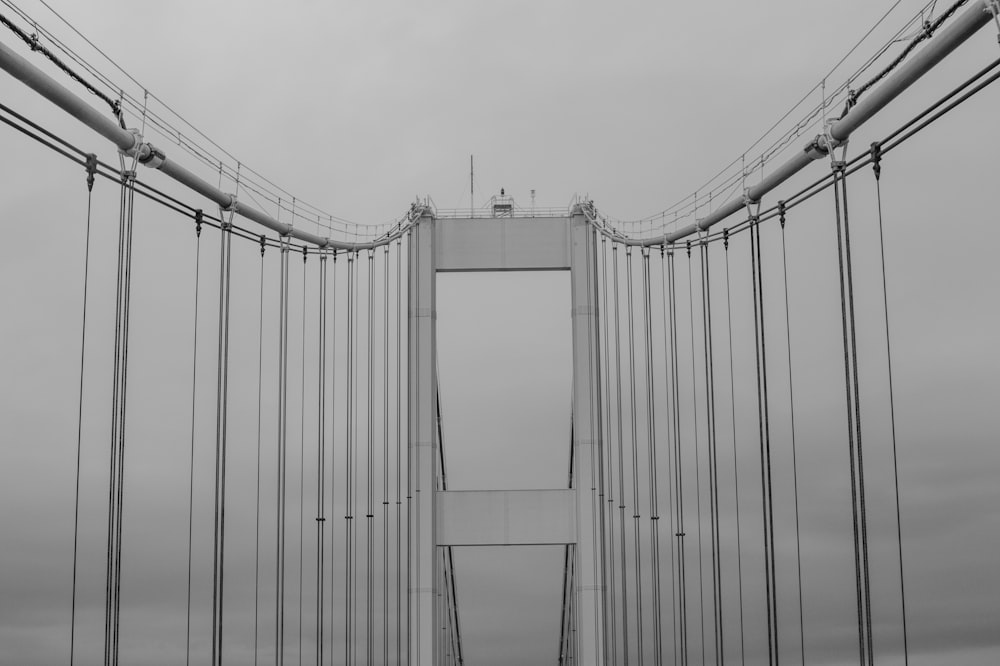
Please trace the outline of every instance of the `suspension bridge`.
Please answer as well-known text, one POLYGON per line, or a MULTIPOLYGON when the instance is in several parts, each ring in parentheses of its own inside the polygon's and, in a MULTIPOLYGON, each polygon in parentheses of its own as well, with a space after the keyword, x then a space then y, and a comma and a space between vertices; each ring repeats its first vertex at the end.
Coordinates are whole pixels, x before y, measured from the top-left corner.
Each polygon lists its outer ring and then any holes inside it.
MULTIPOLYGON (((21 663, 45 642, 43 663, 263 663, 473 665, 469 634, 507 580, 478 600, 463 592, 526 549, 549 553, 547 570, 525 576, 548 590, 552 664, 942 663, 973 663, 969 648, 993 662, 1000 626, 995 570, 961 574, 996 556, 996 465, 997 275, 993 262, 995 168, 957 175, 949 157, 956 124, 987 117, 964 149, 990 153, 998 144, 994 109, 1000 52, 934 79, 924 104, 893 110, 896 98, 931 79, 965 43, 994 44, 1000 30, 1000 3, 974 0, 925 7, 840 88, 828 90, 800 123, 675 206, 637 222, 613 219, 585 196, 562 208, 528 208, 505 193, 476 208, 444 209, 420 197, 395 221, 357 226, 297 199, 241 163, 214 157, 206 136, 179 130, 150 94, 131 96, 13 3, 4 2, 2 142, 41 165, 43 196, 69 203, 44 236, 19 218, 29 206, 45 215, 47 202, 23 199, 25 171, 5 163, 0 187, 12 240, 4 251, 4 484, 2 642, 21 663), (58 583, 40 611, 21 573, 34 565, 58 583), (528 319, 498 293, 516 283, 520 302, 552 297, 528 319), (62 516, 44 527, 17 519, 34 513, 62 516), (531 410, 562 390, 562 407, 531 410), (535 474, 542 461, 555 461, 553 473, 535 474), (542 343, 549 325, 563 337, 542 343), (917 204, 899 194, 921 189, 917 204)), ((491 628, 516 653, 515 617, 491 628)))

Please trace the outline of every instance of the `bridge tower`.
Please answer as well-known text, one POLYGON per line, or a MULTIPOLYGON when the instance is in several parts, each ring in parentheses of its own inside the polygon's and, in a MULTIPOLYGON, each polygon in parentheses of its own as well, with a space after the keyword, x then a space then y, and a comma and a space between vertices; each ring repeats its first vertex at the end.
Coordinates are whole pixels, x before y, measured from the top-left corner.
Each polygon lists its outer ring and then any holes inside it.
POLYGON ((428 210, 414 226, 410 244, 408 333, 409 355, 409 477, 412 494, 409 598, 411 659, 414 666, 435 666, 442 652, 437 628, 439 589, 443 582, 438 549, 445 546, 573 545, 577 656, 581 666, 595 666, 604 662, 604 623, 597 523, 598 499, 592 478, 600 462, 601 436, 599 394, 595 373, 597 349, 597 290, 595 235, 579 204, 564 216, 468 218, 455 219, 437 218, 428 210), (569 270, 571 274, 571 303, 566 304, 572 318, 572 405, 573 489, 439 491, 439 443, 437 421, 436 274, 440 272, 569 270))

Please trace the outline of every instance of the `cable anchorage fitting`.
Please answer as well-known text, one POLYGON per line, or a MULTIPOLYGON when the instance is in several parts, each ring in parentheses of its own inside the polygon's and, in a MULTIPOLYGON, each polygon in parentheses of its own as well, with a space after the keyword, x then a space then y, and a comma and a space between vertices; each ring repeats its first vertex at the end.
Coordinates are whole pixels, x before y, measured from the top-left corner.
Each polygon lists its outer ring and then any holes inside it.
POLYGON ((785 228, 786 220, 786 203, 784 200, 780 200, 777 205, 778 206, 779 220, 780 226, 783 230, 785 228))
POLYGON ((92 153, 86 155, 85 167, 87 172, 86 182, 88 191, 92 191, 95 179, 95 176, 98 164, 96 154, 92 153))
POLYGON ((882 154, 881 143, 877 141, 871 143, 871 147, 870 149, 872 166, 876 180, 880 180, 881 170, 881 162, 882 154))
POLYGON ((196 237, 200 237, 202 229, 203 219, 203 213, 202 209, 197 209, 195 212, 195 225, 196 237))

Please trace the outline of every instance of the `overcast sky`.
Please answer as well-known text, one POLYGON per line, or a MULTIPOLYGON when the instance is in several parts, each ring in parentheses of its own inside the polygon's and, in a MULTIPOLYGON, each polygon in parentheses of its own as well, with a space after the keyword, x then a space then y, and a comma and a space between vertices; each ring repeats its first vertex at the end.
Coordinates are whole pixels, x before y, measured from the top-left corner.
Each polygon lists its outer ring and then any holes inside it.
MULTIPOLYGON (((469 207, 469 155, 475 155, 475 207, 503 188, 522 205, 564 207, 576 195, 588 195, 607 215, 628 220, 654 214, 690 194, 743 151, 821 80, 894 2, 773 0, 766 3, 536 2, 150 2, 50 0, 51 6, 145 87, 231 155, 292 194, 341 218, 369 224, 397 220, 416 197, 430 196, 439 209, 469 207)), ((1000 371, 995 166, 999 88, 985 91, 886 158, 883 190, 911 658, 914 664, 1000 663, 1000 457, 1000 371)), ((68 660, 73 495, 86 192, 82 170, 5 126, 0 129, 0 313, 0 664, 57 664, 68 660)), ((568 274, 446 276, 439 279, 440 378, 451 487, 548 487, 565 485, 570 386, 568 274)), ((138 204, 129 404, 132 504, 127 515, 123 653, 136 663, 183 663, 194 248, 190 225, 146 202, 138 204)), ((843 427, 838 298, 831 194, 826 192, 789 215, 788 239, 792 339, 802 516, 806 648, 809 663, 849 663, 854 655, 853 580, 843 427)), ((562 549, 513 549, 506 553, 456 553, 467 665, 553 664, 557 655, 562 549)), ((850 181, 871 481, 876 648, 886 663, 901 663, 895 528, 874 188, 867 172, 850 181)), ((81 516, 80 663, 100 655, 117 190, 99 181, 94 196, 81 516)), ((994 28, 989 26, 852 138, 850 155, 860 151, 998 56, 994 28)), ((247 243, 234 247, 234 412, 256 411, 258 252, 247 243)), ((205 233, 202 255, 197 494, 207 508, 211 493, 217 236, 205 233)), ((246 661, 253 628, 253 512, 233 520, 232 651, 246 661)), ((5 74, 0 74, 0 101, 112 164, 113 148, 5 74)), ((748 376, 753 349, 746 246, 734 240, 735 377, 748 376)), ((256 421, 236 418, 233 426, 232 497, 245 508, 254 502, 256 421)), ((194 643, 202 656, 208 643, 211 515, 197 517, 194 643)), ((777 376, 785 373, 779 234, 773 226, 764 232, 777 376)), ((38 1, 16 4, 139 99, 143 94, 38 1)), ((906 0, 829 82, 837 86, 924 3, 906 0)), ((791 568, 782 587, 783 647, 792 662, 799 649, 791 568)), ((101 105, 4 29, 0 40, 97 106, 101 105)), ((149 139, 212 183, 219 175, 164 138, 149 139)), ((749 440, 756 426, 745 403, 725 436, 749 440)), ((274 317, 278 253, 267 253, 265 299, 274 317)), ((791 538, 787 474, 777 488, 783 539, 791 538)), ((752 610, 748 663, 761 660, 759 603, 752 610)), ((207 210, 209 204, 146 171, 144 180, 207 210)), ((301 265, 295 261, 291 318, 301 322, 301 265)), ((276 326, 265 331, 265 373, 274 373, 276 326)), ((787 447, 787 403, 775 406, 776 438, 787 447)), ((735 464, 753 480, 756 451, 748 444, 735 464)), ((785 194, 823 173, 820 165, 789 184, 785 194)), ((792 541, 782 540, 781 562, 793 568, 792 541)), ((712 289, 724 289, 724 275, 716 272, 712 289)))

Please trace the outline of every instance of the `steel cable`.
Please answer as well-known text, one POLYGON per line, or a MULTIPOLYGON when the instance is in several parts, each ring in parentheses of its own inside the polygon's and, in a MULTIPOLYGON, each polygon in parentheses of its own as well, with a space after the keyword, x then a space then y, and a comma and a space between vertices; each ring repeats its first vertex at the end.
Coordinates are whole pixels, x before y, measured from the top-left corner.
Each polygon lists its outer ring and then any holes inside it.
POLYGON ((71 610, 70 643, 70 666, 73 666, 75 655, 76 604, 77 590, 79 517, 82 438, 86 340, 86 328, 88 297, 92 194, 97 161, 96 155, 89 154, 86 161, 87 173, 86 183, 88 192, 85 234, 83 292, 82 303, 79 384, 78 388, 77 433, 77 448, 75 478, 73 552, 71 610))
POLYGON ((706 414, 707 420, 709 489, 710 507, 710 528, 712 532, 713 593, 714 647, 716 664, 724 663, 722 588, 721 567, 721 545, 719 524, 718 469, 714 366, 709 259, 707 242, 703 241, 699 243, 701 255, 700 270, 701 275, 703 343, 705 362, 706 390, 706 414))
POLYGON ((622 593, 622 629, 623 651, 623 666, 628 666, 629 645, 628 636, 628 594, 625 531, 624 467, 622 413, 621 366, 620 313, 619 276, 617 245, 612 243, 615 338, 616 395, 617 403, 617 418, 619 491, 621 495, 619 506, 621 571, 622 593))
POLYGON ((705 624, 704 611, 703 544, 700 482, 700 462, 698 428, 697 378, 695 364, 695 339, 693 293, 693 275, 691 251, 691 244, 689 240, 686 245, 688 277, 688 296, 691 352, 691 379, 693 448, 695 455, 695 476, 696 516, 698 540, 698 576, 699 598, 699 613, 701 644, 701 659, 704 664, 705 657, 705 624))
POLYGON ((192 574, 193 537, 193 510, 194 498, 193 494, 196 416, 197 394, 198 323, 200 284, 200 267, 201 223, 199 219, 195 228, 196 236, 193 320, 192 331, 192 368, 191 401, 190 453, 189 468, 189 493, 187 567, 186 631, 186 652, 185 663, 189 666, 191 646, 190 636, 191 618, 192 574))
POLYGON ((892 358, 889 318, 887 284, 885 264, 885 249, 881 187, 881 152, 879 143, 873 143, 871 148, 873 171, 875 177, 879 226, 880 265, 882 275, 883 297, 883 308, 886 336, 886 351, 891 431, 893 459, 893 470, 897 533, 898 558, 900 574, 900 585, 902 632, 904 655, 904 666, 908 666, 908 643, 907 620, 901 527, 899 481, 895 413, 894 402, 892 358))
POLYGON ((742 557, 741 530, 739 495, 739 478, 736 430, 735 378, 733 352, 732 317, 731 285, 729 261, 729 241, 728 230, 726 228, 724 238, 726 285, 727 318, 730 382, 731 415, 733 430, 734 497, 736 525, 736 539, 739 611, 740 641, 740 650, 741 664, 745 664, 745 644, 742 557))
POLYGON ((648 248, 643 248, 642 253, 643 301, 644 320, 646 388, 647 402, 647 425, 649 434, 648 447, 650 514, 650 555, 653 579, 653 597, 652 602, 654 634, 654 655, 657 666, 663 662, 661 588, 658 494, 658 482, 656 444, 653 339, 651 288, 648 248))
POLYGON ((630 389, 629 400, 631 424, 632 454, 632 495, 635 574, 635 588, 637 663, 642 666, 644 649, 643 640, 642 569, 641 562, 640 517, 639 510, 638 432, 636 401, 635 354, 634 318, 633 313, 633 274, 631 256, 631 247, 626 247, 626 279, 629 368, 630 389))
POLYGON ((789 400, 792 460, 796 547, 796 562, 798 585, 798 604, 800 631, 800 654, 803 665, 805 660, 804 619, 800 528, 797 456, 793 378, 793 371, 791 347, 790 316, 785 229, 786 224, 784 204, 779 201, 779 221, 781 232, 783 281, 785 313, 787 360, 788 366, 789 400))
MULTIPOLYGON (((606 507, 608 530, 612 543, 615 535, 614 516, 614 475, 612 437, 612 426, 610 398, 611 394, 610 355, 610 339, 608 331, 608 316, 603 317, 603 364, 605 393, 608 399, 603 401, 606 436, 602 437, 609 443, 607 447, 607 475, 608 483, 606 507)), ((617 658, 617 620, 615 552, 614 544, 610 543, 607 549, 608 557, 608 574, 611 591, 609 598, 611 620, 610 631, 610 652, 612 664, 617 658)), ((608 313, 608 291, 606 239, 602 236, 601 241, 602 291, 603 312, 608 313)))

